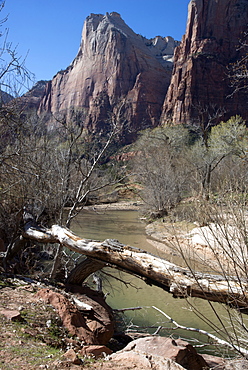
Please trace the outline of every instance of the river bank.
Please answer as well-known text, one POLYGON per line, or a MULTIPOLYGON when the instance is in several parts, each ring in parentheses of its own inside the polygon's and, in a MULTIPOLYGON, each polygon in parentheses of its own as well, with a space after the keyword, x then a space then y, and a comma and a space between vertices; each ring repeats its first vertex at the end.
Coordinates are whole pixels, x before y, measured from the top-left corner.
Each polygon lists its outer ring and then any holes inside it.
POLYGON ((98 204, 90 206, 85 206, 84 209, 87 210, 97 210, 102 211, 117 210, 115 211, 122 210, 133 210, 138 211, 140 210, 142 206, 142 202, 140 201, 117 201, 119 202, 108 203, 98 204))
MULTIPOLYGON (((146 237, 147 242, 153 246, 157 251, 162 253, 169 257, 170 261, 174 261, 184 267, 187 265, 187 261, 193 261, 197 263, 201 270, 205 270, 204 266, 208 266, 208 270, 210 265, 215 272, 219 265, 215 258, 215 254, 206 240, 195 237, 196 224, 184 221, 173 222, 169 222, 164 219, 148 222, 144 217, 140 216, 141 221, 145 224, 145 231, 147 238, 146 237)), ((85 207, 85 210, 88 210, 98 212, 121 211, 136 211, 138 212, 142 210, 143 203, 140 201, 121 201, 112 203, 101 204, 85 207)), ((198 234, 201 232, 198 229, 198 234)))
MULTIPOLYGON (((18 277, 4 277, 0 275, 0 321, 1 325, 0 336, 0 370, 30 370, 39 369, 62 370, 70 369, 75 370, 87 369, 118 370, 181 370, 185 369, 192 370, 214 369, 219 370, 243 370, 248 369, 248 361, 241 358, 232 360, 206 355, 198 355, 192 345, 182 340, 175 340, 171 338, 164 338, 157 336, 143 336, 139 339, 132 341, 124 348, 109 356, 103 354, 100 359, 96 354, 103 346, 99 345, 91 346, 83 344, 77 337, 68 335, 68 331, 61 324, 61 313, 53 308, 54 303, 50 304, 39 297, 41 291, 49 292, 54 291, 53 295, 64 294, 63 290, 28 278, 18 277), (89 350, 94 351, 89 355, 85 354, 89 350)), ((61 298, 55 303, 62 302, 61 298)), ((65 297, 69 298, 68 292, 65 297)), ((71 302, 73 297, 70 296, 71 302)))
MULTIPOLYGON (((227 270, 233 269, 235 274, 235 267, 229 257, 230 253, 226 253, 226 246, 236 249, 241 248, 231 241, 239 237, 237 230, 230 228, 230 225, 221 225, 209 224, 208 226, 200 227, 197 222, 189 222, 185 220, 174 222, 169 219, 169 217, 149 222, 140 214, 141 221, 145 223, 145 230, 147 237, 147 242, 153 246, 158 252, 162 252, 172 262, 178 263, 185 268, 190 261, 192 268, 196 268, 206 272, 217 273, 223 273, 225 268, 227 270)), ((102 212, 107 211, 134 211, 141 212, 143 204, 141 201, 120 201, 113 203, 103 204, 87 207, 86 208, 96 211, 102 212)), ((237 255, 241 252, 237 251, 237 255)))
MULTIPOLYGON (((167 224, 161 220, 146 225, 139 219, 137 211, 140 205, 135 202, 121 202, 121 204, 103 205, 86 209, 82 218, 73 225, 78 227, 78 231, 73 230, 78 235, 84 236, 88 234, 90 239, 103 240, 107 238, 123 238, 123 243, 136 246, 142 248, 145 239, 152 243, 156 244, 156 254, 160 255, 160 247, 163 252, 167 246, 170 251, 170 255, 173 259, 177 251, 169 245, 178 242, 179 236, 183 238, 188 230, 188 225, 181 223, 167 224), (173 234, 177 228, 177 239, 173 234), (145 235, 145 226, 147 238, 145 235)), ((166 331, 168 325, 170 333, 160 331, 159 335, 171 336, 177 338, 181 336, 181 332, 172 331, 171 324, 167 323, 163 315, 154 314, 154 306, 165 312, 176 321, 185 326, 200 328, 209 331, 208 327, 203 326, 201 322, 195 320, 195 316, 184 300, 175 300, 172 295, 154 286, 150 286, 128 274, 121 277, 125 284, 125 290, 118 280, 119 274, 117 277, 108 275, 108 283, 111 287, 106 289, 107 302, 112 308, 119 309, 130 307, 143 306, 140 317, 136 316, 136 310, 128 317, 129 329, 130 323, 134 323, 135 328, 150 327, 153 334, 159 327, 164 326, 166 331)), ((119 358, 118 362, 99 362, 92 364, 87 363, 79 365, 62 361, 59 352, 52 356, 53 360, 50 369, 73 368, 85 368, 119 369, 146 369, 140 365, 135 365, 128 360, 126 352, 122 355, 123 361, 119 358)), ((39 308, 40 304, 36 305, 31 299, 26 298, 32 306, 25 307, 24 303, 17 303, 18 299, 13 293, 13 287, 6 287, 9 295, 13 298, 17 308, 24 307, 24 317, 27 322, 32 317, 34 308, 39 308)), ((22 338, 21 332, 19 336, 13 334, 13 344, 16 350, 21 352, 23 347, 27 352, 27 344, 22 338)), ((1 370, 11 370, 13 354, 8 352, 8 337, 2 336, 5 346, 3 364, 8 355, 10 366, 5 368, 0 366, 1 370)), ((194 299, 189 302, 195 304, 196 308, 206 316, 209 316, 208 306, 205 301, 194 299)), ((1 304, 7 307, 13 300, 7 300, 3 293, 1 304)), ((41 366, 48 365, 41 354, 37 353, 41 366)), ((37 335, 27 327, 24 334, 37 335)), ((44 328, 49 320, 45 320, 40 328, 44 328)), ((189 342, 192 343, 193 333, 190 332, 189 342)), ((23 354, 15 363, 19 362, 19 370, 23 354)), ((19 294, 24 289, 18 288, 15 294, 19 294)), ((199 337, 197 333, 196 343, 199 343, 199 337)), ((42 306, 46 313, 46 307, 42 302, 42 306)), ((29 287, 25 285, 24 290, 28 291, 29 287)), ((26 365, 25 370, 33 368, 26 365)), ((51 356, 47 347, 47 356, 51 356)), ((225 367, 232 370, 236 367, 225 367)), ((12 331, 9 326, 7 333, 12 331)), ((42 348, 43 343, 36 347, 42 348)), ((212 323, 215 318, 211 317, 212 323)), ((2 288, 0 292, 5 293, 2 288)), ((38 328, 38 332, 43 329, 38 328)), ((42 288, 39 284, 38 289, 42 288)), ((220 314, 223 317, 222 310, 220 314)))

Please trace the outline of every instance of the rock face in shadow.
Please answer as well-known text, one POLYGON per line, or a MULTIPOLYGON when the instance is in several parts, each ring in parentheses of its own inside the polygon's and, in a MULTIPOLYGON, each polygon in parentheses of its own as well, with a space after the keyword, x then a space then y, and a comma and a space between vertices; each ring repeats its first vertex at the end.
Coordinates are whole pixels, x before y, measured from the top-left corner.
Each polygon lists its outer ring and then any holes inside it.
POLYGON ((240 114, 244 119, 248 119, 248 105, 247 92, 241 91, 232 95, 233 90, 230 85, 227 67, 239 59, 244 51, 237 50, 247 28, 248 18, 248 0, 191 0, 189 6, 187 28, 181 43, 175 50, 173 75, 164 105, 163 112, 161 118, 161 122, 187 123, 197 122, 197 117, 200 110, 216 111, 216 109, 222 109, 226 112, 220 117, 226 119, 233 115, 240 114))
POLYGON ((98 14, 92 14, 86 18, 83 30, 81 44, 77 56, 69 67, 65 70, 58 72, 54 78, 47 84, 45 93, 39 107, 38 113, 51 119, 51 115, 59 117, 65 116, 72 119, 78 117, 91 132, 107 130, 110 125, 110 117, 123 128, 122 133, 125 143, 132 141, 138 130, 157 125, 159 121, 165 96, 170 82, 174 49, 178 43, 171 37, 163 38, 159 36, 150 40, 136 34, 127 26, 118 13, 114 12, 106 15, 98 14))
POLYGON ((36 83, 32 88, 19 99, 23 110, 31 110, 31 109, 36 111, 38 108, 41 100, 45 92, 46 86, 48 82, 49 81, 41 80, 36 83))
POLYGON ((46 88, 48 81, 42 80, 37 82, 36 82, 32 88, 20 97, 7 100, 6 101, 6 106, 21 116, 24 120, 29 118, 30 116, 32 117, 36 116, 36 114, 42 99, 46 90, 46 88))

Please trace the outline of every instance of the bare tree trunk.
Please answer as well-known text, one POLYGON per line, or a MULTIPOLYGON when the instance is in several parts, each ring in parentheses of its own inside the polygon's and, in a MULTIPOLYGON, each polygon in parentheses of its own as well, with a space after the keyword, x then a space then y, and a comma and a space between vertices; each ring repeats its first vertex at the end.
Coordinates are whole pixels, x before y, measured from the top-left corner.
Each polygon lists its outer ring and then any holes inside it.
POLYGON ((204 176, 202 183, 202 187, 203 199, 208 201, 210 196, 210 192, 211 174, 212 171, 211 164, 206 164, 206 168, 204 176))
POLYGON ((21 235, 15 239, 13 243, 9 244, 9 245, 6 252, 4 253, 3 264, 5 271, 7 268, 7 262, 13 258, 17 253, 23 249, 27 242, 26 238, 25 240, 21 235))
POLYGON ((61 259, 63 247, 60 243, 57 247, 56 253, 55 254, 54 263, 53 263, 50 275, 51 280, 52 279, 54 279, 56 275, 56 273, 61 263, 61 259))
MULTIPOLYGON (((23 233, 23 237, 45 243, 58 243, 76 252, 98 260, 100 264, 96 268, 102 268, 104 263, 124 271, 140 277, 148 284, 156 285, 169 292, 175 297, 197 297, 212 301, 220 302, 244 309, 245 311, 248 307, 248 293, 246 287, 246 283, 232 277, 224 277, 220 275, 213 275, 200 273, 196 273, 180 267, 165 260, 155 256, 143 250, 124 245, 115 240, 109 239, 102 242, 94 241, 80 238, 67 229, 54 224, 50 229, 40 229, 32 227, 28 227, 23 233)), ((82 281, 83 271, 81 276, 79 280, 82 281)), ((83 269, 84 264, 80 265, 83 269)))
POLYGON ((103 268, 105 265, 105 263, 96 260, 88 257, 87 258, 77 265, 71 272, 66 281, 67 284, 73 284, 80 285, 85 281, 87 277, 99 270, 103 268))

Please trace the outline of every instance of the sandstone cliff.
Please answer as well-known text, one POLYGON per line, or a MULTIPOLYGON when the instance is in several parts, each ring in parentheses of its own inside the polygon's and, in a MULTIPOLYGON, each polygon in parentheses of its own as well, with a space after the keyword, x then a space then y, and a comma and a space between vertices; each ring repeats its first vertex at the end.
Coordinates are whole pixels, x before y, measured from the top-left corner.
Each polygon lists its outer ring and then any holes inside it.
POLYGON ((248 20, 248 0, 191 0, 189 5, 188 18, 186 33, 182 40, 181 44, 175 50, 174 68, 171 82, 164 105, 161 120, 163 122, 173 121, 175 123, 187 123, 198 122, 199 111, 203 110, 207 111, 211 114, 219 108, 226 112, 220 118, 226 119, 233 115, 237 114, 241 115, 244 119, 248 119, 248 104, 247 93, 241 92, 232 95, 232 90, 228 76, 227 66, 231 63, 235 62, 240 56, 241 51, 237 51, 237 47, 247 28, 248 20))
POLYGON ((39 107, 42 98, 45 92, 48 81, 44 80, 41 80, 36 83, 31 89, 20 98, 18 99, 18 103, 22 109, 28 111, 32 110, 36 111, 39 107))
POLYGON ((160 37, 150 40, 136 34, 127 26, 118 13, 114 12, 106 15, 92 14, 86 19, 83 30, 81 44, 77 56, 67 69, 59 72, 47 85, 45 93, 38 110, 39 115, 45 115, 49 113, 55 116, 64 114, 68 117, 80 111, 85 115, 84 123, 92 132, 107 128, 110 114, 123 128, 124 143, 132 141, 135 137, 137 131, 144 128, 153 126, 159 123, 162 107, 171 77, 172 61, 173 54, 176 43, 171 37, 164 38, 160 37))

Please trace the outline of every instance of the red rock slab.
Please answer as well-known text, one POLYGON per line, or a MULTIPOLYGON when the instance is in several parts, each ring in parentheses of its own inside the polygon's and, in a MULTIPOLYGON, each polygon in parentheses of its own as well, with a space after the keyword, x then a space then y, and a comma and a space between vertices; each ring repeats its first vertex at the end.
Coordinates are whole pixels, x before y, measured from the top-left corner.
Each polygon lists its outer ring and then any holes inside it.
POLYGON ((111 351, 108 347, 100 345, 90 345, 86 346, 83 346, 79 353, 84 356, 88 357, 92 357, 97 358, 95 359, 106 357, 104 356, 112 354, 112 349, 111 351))
POLYGON ((21 316, 20 312, 17 310, 11 310, 5 309, 0 311, 0 314, 5 316, 8 320, 13 321, 20 321, 22 319, 21 316))

